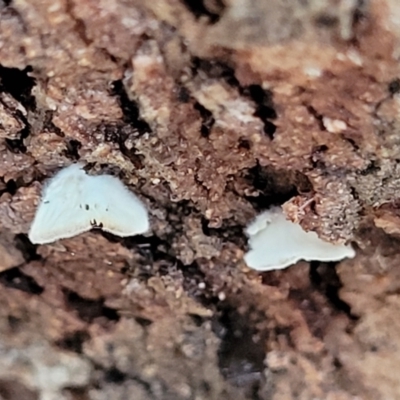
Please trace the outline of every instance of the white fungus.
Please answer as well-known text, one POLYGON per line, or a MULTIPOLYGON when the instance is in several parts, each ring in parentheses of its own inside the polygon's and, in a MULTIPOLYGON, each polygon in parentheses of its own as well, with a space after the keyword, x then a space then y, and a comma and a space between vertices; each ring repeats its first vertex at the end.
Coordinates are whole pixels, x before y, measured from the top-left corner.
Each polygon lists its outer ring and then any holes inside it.
POLYGON ((333 244, 320 239, 315 232, 307 232, 302 229, 300 225, 287 220, 281 208, 275 207, 260 214, 256 218, 246 229, 246 233, 249 238, 249 243, 250 249, 245 255, 244 259, 248 267, 260 271, 267 271, 285 268, 301 260, 310 261, 338 261, 348 257, 354 257, 355 253, 354 249, 350 246, 333 244))
POLYGON ((124 237, 144 233, 149 230, 149 223, 148 214, 144 204, 115 177, 108 175, 91 176, 86 174, 81 164, 73 164, 57 173, 44 188, 42 198, 29 232, 29 238, 32 243, 41 244, 53 242, 60 239, 67 238, 80 234, 94 228, 98 228, 116 235, 124 237))

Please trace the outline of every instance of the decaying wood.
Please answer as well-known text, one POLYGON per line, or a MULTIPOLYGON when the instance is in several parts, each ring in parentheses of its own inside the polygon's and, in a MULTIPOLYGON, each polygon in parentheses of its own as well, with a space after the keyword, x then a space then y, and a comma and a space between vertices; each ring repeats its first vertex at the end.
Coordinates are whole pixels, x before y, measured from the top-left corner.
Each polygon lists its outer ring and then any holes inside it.
POLYGON ((335 400, 400 398, 398 371, 400 363, 399 231, 400 147, 400 9, 397 0, 322 0, 300 1, 266 0, 40 0, 1 0, 0 13, 0 398, 9 400, 244 399, 322 399, 335 400), (79 159, 93 170, 116 174, 147 204, 153 231, 144 236, 122 239, 95 231, 45 246, 33 246, 26 237, 45 180, 59 169, 79 159), (247 269, 242 258, 247 244, 242 230, 259 211, 279 203, 290 218, 332 242, 353 241, 358 257, 335 264, 301 263, 287 270, 257 274, 247 269))

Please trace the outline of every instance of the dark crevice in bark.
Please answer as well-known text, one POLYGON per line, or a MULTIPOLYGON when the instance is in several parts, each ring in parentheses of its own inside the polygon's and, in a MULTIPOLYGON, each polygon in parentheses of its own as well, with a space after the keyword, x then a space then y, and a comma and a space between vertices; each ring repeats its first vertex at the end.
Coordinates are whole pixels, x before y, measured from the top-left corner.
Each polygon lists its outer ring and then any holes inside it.
POLYGON ((144 156, 138 153, 137 149, 131 144, 127 145, 126 141, 131 138, 134 139, 146 133, 150 133, 151 129, 147 122, 140 118, 139 108, 135 102, 129 98, 122 81, 118 80, 113 82, 112 87, 112 94, 118 97, 119 102, 123 115, 123 123, 113 123, 101 124, 99 127, 99 131, 103 133, 106 142, 112 142, 118 144, 121 152, 132 162, 136 169, 140 169, 144 168, 143 159, 144 161, 144 156))
POLYGON ((381 169, 381 167, 379 165, 379 161, 377 160, 371 160, 368 165, 364 170, 360 171, 360 175, 365 176, 379 172, 381 169))
POLYGON ((353 13, 353 28, 355 28, 361 23, 368 18, 367 10, 368 10, 369 5, 369 1, 367 0, 357 0, 357 3, 353 13))
POLYGON ((134 317, 135 321, 140 325, 145 328, 149 326, 153 323, 153 321, 149 319, 141 317, 134 317))
POLYGON ((201 271, 196 261, 189 265, 185 265, 178 260, 177 267, 181 272, 185 279, 183 283, 183 287, 190 297, 194 299, 203 305, 207 307, 212 307, 216 300, 214 296, 206 295, 204 289, 201 289, 200 284, 204 284, 206 288, 212 288, 212 282, 208 282, 207 276, 201 271))
POLYGON ((250 141, 248 139, 244 138, 240 138, 238 142, 238 147, 239 149, 250 150, 252 145, 250 141))
POLYGON ((318 168, 322 170, 323 170, 327 167, 322 159, 324 157, 324 153, 326 153, 329 149, 330 148, 326 145, 317 145, 312 148, 310 159, 310 162, 313 168, 318 168))
MULTIPOLYGON (((246 97, 253 101, 256 105, 256 110, 253 116, 260 118, 264 126, 264 132, 272 141, 277 128, 275 124, 271 120, 277 119, 277 114, 273 100, 273 95, 271 91, 265 90, 259 85, 251 85, 246 87, 242 87, 236 77, 234 69, 220 61, 212 60, 206 60, 194 57, 192 61, 192 67, 193 75, 197 75, 199 70, 203 71, 211 79, 222 79, 229 85, 237 89, 241 95, 246 97)), ((208 136, 209 131, 208 126, 213 124, 215 122, 212 116, 212 114, 201 105, 197 106, 194 107, 199 110, 203 119, 203 123, 202 132, 202 136, 208 136), (203 133, 204 128, 206 134, 203 133), (212 117, 212 123, 210 122, 212 117)))
POLYGON ((209 136, 211 129, 215 122, 215 120, 212 113, 199 103, 197 102, 194 106, 194 107, 199 113, 202 119, 201 134, 201 136, 206 138, 209 136))
POLYGON ((202 230, 205 235, 210 237, 213 236, 217 237, 224 241, 224 242, 229 241, 235 244, 240 248, 245 248, 247 245, 247 241, 246 237, 244 233, 243 226, 237 224, 233 221, 228 220, 224 220, 221 227, 217 228, 210 228, 208 225, 209 221, 204 217, 201 217, 202 230))
MULTIPOLYGON (((251 85, 244 87, 241 86, 235 75, 235 70, 223 62, 215 60, 207 60, 196 57, 194 57, 192 61, 192 67, 193 75, 198 74, 198 71, 202 71, 211 79, 223 79, 228 85, 237 89, 241 95, 246 97, 253 101, 256 105, 256 110, 253 116, 260 118, 264 126, 264 133, 272 140, 276 131, 277 127, 272 121, 278 117, 273 99, 273 95, 271 91, 263 89, 260 85, 251 85)), ((200 108, 200 112, 204 120, 207 116, 200 108)))
POLYGON ((135 248, 147 261, 152 262, 166 259, 165 258, 166 244, 160 239, 156 236, 145 237, 143 236, 137 236, 135 237, 123 239, 122 244, 126 247, 131 249, 135 248), (163 246, 163 250, 159 249, 163 246))
POLYGON ((128 249, 133 250, 136 254, 140 255, 140 259, 136 262, 134 266, 127 265, 119 271, 128 276, 134 276, 139 279, 146 281, 152 277, 157 275, 162 276, 169 274, 176 270, 176 266, 179 262, 171 248, 172 241, 163 240, 156 236, 145 236, 137 235, 132 237, 122 238, 118 237, 106 232, 100 231, 100 233, 108 240, 119 243, 128 249))
POLYGON ((83 330, 79 330, 68 334, 61 339, 56 342, 56 346, 66 350, 81 354, 83 353, 83 346, 84 342, 90 339, 90 336, 88 332, 83 330))
POLYGON ((15 139, 11 139, 7 138, 5 139, 5 143, 8 150, 12 152, 17 154, 20 153, 26 153, 27 149, 24 143, 24 139, 25 139, 29 136, 30 132, 30 127, 27 122, 25 118, 24 117, 24 122, 26 122, 26 126, 20 131, 19 132, 19 138, 15 139))
POLYGON ((66 304, 67 308, 75 310, 80 318, 85 322, 92 323, 94 319, 102 317, 108 319, 106 320, 117 322, 120 318, 116 310, 111 308, 104 305, 104 299, 102 298, 95 300, 85 298, 81 296, 77 293, 71 290, 64 288, 63 291, 66 304))
POLYGON ((177 98, 179 102, 184 103, 189 103, 190 99, 191 99, 191 95, 188 89, 183 86, 179 86, 178 90, 177 91, 177 98))
POLYGON ((280 205, 292 198, 300 193, 308 192, 312 190, 312 186, 307 177, 300 173, 294 174, 294 175, 287 171, 281 170, 277 170, 271 167, 264 167, 257 165, 249 170, 246 179, 259 193, 257 197, 251 196, 246 196, 246 198, 253 206, 256 210, 261 211, 267 209, 273 205, 280 205))
POLYGON ((60 137, 65 137, 65 135, 63 131, 52 122, 54 112, 50 110, 46 110, 44 113, 44 117, 42 129, 46 132, 50 132, 54 133, 60 137))
POLYGON ((6 190, 4 190, 12 195, 16 195, 15 194, 17 190, 17 185, 15 181, 16 180, 11 179, 6 182, 6 190))
POLYGON ((115 383, 121 383, 125 381, 128 378, 127 375, 122 372, 117 368, 115 367, 111 367, 111 368, 104 371, 104 378, 106 382, 115 383))
MULTIPOLYGON (((115 365, 107 365, 107 368, 104 366, 96 362, 93 362, 94 368, 99 374, 95 375, 99 377, 92 384, 95 388, 101 390, 104 383, 108 384, 112 384, 122 386, 130 381, 134 382, 142 388, 146 393, 147 398, 150 400, 155 400, 159 397, 153 393, 153 389, 151 384, 144 379, 134 373, 134 371, 129 371, 129 373, 123 371, 115 365)), ((168 394, 167 388, 162 387, 164 382, 159 382, 158 388, 162 391, 163 394, 167 396, 168 394)), ((113 351, 110 347, 110 357, 114 358, 113 351)), ((153 378, 150 382, 154 382, 153 378)))
POLYGON ((141 135, 141 133, 130 125, 123 124, 117 123, 109 123, 107 124, 103 124, 99 126, 98 131, 104 134, 104 139, 106 142, 110 142, 118 144, 120 150, 127 158, 131 160, 136 169, 140 169, 144 168, 143 162, 144 156, 138 153, 137 149, 133 146, 128 148, 125 141, 131 137, 135 138, 141 135))
POLYGON ((219 21, 226 6, 223 1, 219 0, 206 1, 202 0, 181 0, 184 4, 193 15, 198 19, 202 17, 206 17, 210 24, 214 24, 219 21))
MULTIPOLYGON (((20 70, 13 68, 5 68, 0 65, 0 92, 6 92, 13 96, 18 101, 22 104, 29 110, 35 111, 36 107, 36 100, 31 94, 32 89, 35 84, 35 80, 24 75, 24 71, 28 69, 28 68, 21 72, 20 70)), ((14 115, 18 119, 24 124, 23 128, 18 132, 18 137, 15 139, 6 138, 5 143, 8 150, 14 153, 26 153, 27 149, 24 140, 31 134, 31 128, 27 116, 19 110, 11 110, 14 115)))
POLYGON ((350 186, 350 192, 352 196, 355 200, 359 200, 360 198, 360 196, 356 188, 352 186, 350 186))
POLYGON ((0 65, 0 92, 5 92, 10 94, 25 107, 30 110, 34 111, 36 108, 36 102, 35 98, 31 93, 32 89, 35 85, 35 79, 29 76, 29 73, 32 72, 32 67, 28 66, 23 70, 20 70, 16 68, 10 68, 4 67, 0 65))
POLYGON ((339 293, 342 286, 343 286, 338 275, 335 267, 336 263, 323 263, 315 261, 310 263, 310 280, 316 290, 320 291, 328 300, 334 310, 345 313, 351 320, 358 320, 351 312, 350 306, 340 298, 339 293))
POLYGON ((220 61, 216 60, 207 60, 196 57, 193 57, 192 62, 192 73, 195 77, 201 71, 205 73, 209 79, 220 79, 226 82, 230 86, 237 88, 241 88, 240 84, 235 75, 235 70, 230 66, 220 61))
POLYGON ((344 140, 350 144, 354 151, 354 152, 358 152, 360 149, 359 145, 357 144, 355 140, 349 137, 344 136, 346 135, 341 135, 341 136, 343 139, 344 140))
POLYGON ((66 141, 66 147, 67 147, 64 153, 66 157, 72 160, 76 161, 80 159, 79 150, 82 146, 80 142, 76 140, 72 139, 66 141))
POLYGON ((241 94, 251 99, 257 106, 255 111, 254 116, 260 118, 264 125, 264 132, 272 141, 277 128, 275 124, 271 120, 277 119, 277 114, 273 100, 273 94, 270 90, 265 90, 259 85, 251 85, 246 87, 241 90, 241 94))
POLYGON ((264 127, 263 129, 265 134, 272 140, 274 139, 274 135, 276 131, 277 128, 275 124, 274 124, 270 121, 267 120, 262 122, 264 122, 264 127))
POLYGON ((37 254, 37 246, 31 243, 28 237, 24 234, 17 234, 14 239, 15 245, 17 249, 21 252, 26 262, 28 262, 41 259, 41 256, 37 254))
POLYGON ((331 29, 337 27, 339 23, 339 18, 335 15, 330 14, 326 13, 321 13, 315 17, 314 21, 317 27, 331 29))
POLYGON ((35 295, 40 295, 44 290, 31 276, 27 275, 21 271, 19 267, 15 267, 10 269, 0 272, 0 283, 6 287, 16 289, 28 293, 35 295))
POLYGON ((221 61, 211 60, 206 60, 194 57, 192 63, 192 67, 193 75, 197 75, 199 70, 203 71, 211 79, 222 79, 229 85, 237 89, 241 95, 246 97, 253 101, 256 105, 256 109, 254 116, 260 118, 264 126, 264 133, 272 140, 276 131, 277 127, 272 121, 277 118, 277 114, 273 100, 273 94, 270 90, 265 90, 259 85, 251 85, 246 87, 242 87, 235 75, 234 69, 221 61))
POLYGON ((327 131, 323 122, 323 115, 320 114, 314 107, 310 105, 304 104, 308 111, 315 119, 318 123, 319 127, 321 131, 327 131))
POLYGON ((388 90, 390 95, 392 96, 400 92, 400 79, 398 78, 397 78, 393 80, 388 84, 388 90))
POLYGON ((221 340, 221 344, 218 352, 219 362, 219 367, 224 377, 233 385, 243 388, 248 397, 255 400, 259 398, 258 393, 260 387, 263 380, 265 349, 261 338, 256 339, 257 333, 244 315, 239 314, 235 308, 227 306, 220 309, 218 319, 213 321, 213 330, 221 340))
POLYGON ((132 126, 136 130, 139 135, 146 133, 151 132, 151 129, 147 122, 140 118, 140 113, 139 108, 136 102, 130 99, 123 84, 122 80, 117 80, 112 83, 112 95, 117 96, 123 115, 123 121, 132 126))

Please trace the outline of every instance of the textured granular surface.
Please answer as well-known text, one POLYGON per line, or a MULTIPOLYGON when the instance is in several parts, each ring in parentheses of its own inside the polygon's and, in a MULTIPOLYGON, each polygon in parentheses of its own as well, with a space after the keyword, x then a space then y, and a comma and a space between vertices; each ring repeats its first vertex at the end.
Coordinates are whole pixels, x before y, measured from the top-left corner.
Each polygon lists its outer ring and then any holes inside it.
POLYGON ((400 252, 400 132, 400 7, 395 0, 313 0, 309 1, 249 0, 157 0, 145 2, 136 0, 0 0, 0 341, 0 400, 259 400, 314 399, 343 400, 400 398, 398 375, 400 360, 400 252), (107 173, 117 176, 147 204, 153 229, 146 235, 123 239, 97 231, 42 246, 30 244, 27 235, 45 180, 62 168, 80 160, 92 174, 107 173), (248 270, 242 259, 248 245, 243 229, 257 214, 272 205, 282 205, 288 217, 332 243, 352 242, 358 256, 340 263, 301 262, 289 269, 259 274, 248 270))

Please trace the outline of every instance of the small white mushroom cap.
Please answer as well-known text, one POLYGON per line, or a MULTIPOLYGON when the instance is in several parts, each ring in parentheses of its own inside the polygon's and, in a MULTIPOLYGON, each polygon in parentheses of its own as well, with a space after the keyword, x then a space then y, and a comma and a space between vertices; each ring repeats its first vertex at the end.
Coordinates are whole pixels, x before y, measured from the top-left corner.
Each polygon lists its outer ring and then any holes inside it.
POLYGON ((60 170, 49 182, 44 188, 42 198, 29 232, 29 240, 35 244, 44 244, 71 237, 88 231, 95 227, 118 236, 124 237, 142 234, 149 230, 149 219, 146 207, 118 178, 107 175, 90 176, 86 174, 82 164, 77 163, 60 170))
POLYGON ((285 268, 301 260, 310 261, 337 261, 347 258, 351 258, 355 256, 355 251, 351 246, 342 244, 333 244, 320 239, 315 232, 307 232, 302 229, 300 225, 287 220, 281 208, 279 207, 274 207, 258 215, 254 221, 248 225, 245 232, 249 238, 249 242, 250 250, 245 254, 244 259, 248 267, 260 271, 267 271, 285 268))

